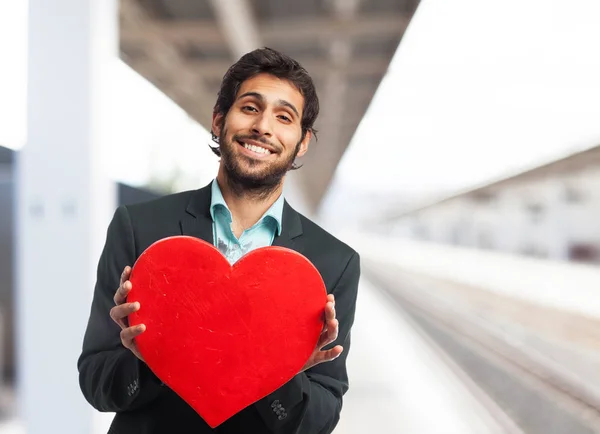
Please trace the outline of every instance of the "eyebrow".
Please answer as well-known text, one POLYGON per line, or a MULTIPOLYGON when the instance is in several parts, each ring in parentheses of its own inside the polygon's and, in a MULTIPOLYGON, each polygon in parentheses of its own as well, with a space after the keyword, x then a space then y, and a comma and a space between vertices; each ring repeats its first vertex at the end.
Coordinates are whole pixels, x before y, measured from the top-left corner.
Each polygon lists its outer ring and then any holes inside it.
MULTIPOLYGON (((299 119, 300 116, 298 110, 296 109, 294 105, 287 101, 282 99, 277 100, 277 105, 283 106, 288 108, 294 112, 299 119)), ((238 99, 241 99, 245 97, 251 96, 256 98, 263 103, 264 103, 265 99, 263 95, 257 92, 253 92, 251 91, 243 94, 238 97, 238 99)))

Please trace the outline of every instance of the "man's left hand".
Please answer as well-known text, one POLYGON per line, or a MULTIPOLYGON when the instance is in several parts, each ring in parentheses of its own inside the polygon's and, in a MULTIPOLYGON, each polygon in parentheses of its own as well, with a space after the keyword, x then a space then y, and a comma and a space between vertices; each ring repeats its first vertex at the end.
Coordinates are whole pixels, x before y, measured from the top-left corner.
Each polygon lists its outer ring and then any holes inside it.
POLYGON ((326 351, 321 351, 323 347, 333 342, 337 339, 339 326, 335 311, 335 300, 333 295, 330 293, 327 297, 327 301, 325 309, 325 317, 324 326, 315 349, 307 362, 302 369, 301 372, 321 363, 331 361, 338 357, 343 352, 343 347, 338 345, 326 351))

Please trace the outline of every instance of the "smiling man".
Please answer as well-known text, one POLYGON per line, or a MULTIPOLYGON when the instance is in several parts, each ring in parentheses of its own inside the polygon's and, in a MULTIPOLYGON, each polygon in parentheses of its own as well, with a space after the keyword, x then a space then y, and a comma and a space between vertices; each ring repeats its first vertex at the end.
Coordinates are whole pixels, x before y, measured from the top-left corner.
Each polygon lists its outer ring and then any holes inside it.
MULTIPOLYGON (((319 109, 318 99, 311 77, 297 62, 282 53, 264 47, 244 55, 225 75, 214 107, 212 133, 216 146, 211 148, 221 159, 217 176, 209 185, 197 190, 169 195, 154 201, 118 208, 109 227, 105 246, 100 258, 91 312, 78 365, 82 392, 91 405, 100 411, 117 412, 109 433, 122 434, 185 433, 320 434, 332 432, 340 417, 343 396, 349 388, 346 366, 360 274, 359 257, 356 252, 292 208, 282 195, 286 172, 296 168, 294 159, 307 153, 319 109), (158 379, 146 365, 135 344, 135 338, 144 332, 146 326, 128 327, 127 316, 144 307, 137 303, 126 303, 126 297, 132 287, 129 278, 131 267, 142 252, 156 240, 175 235, 194 236, 214 244, 232 264, 247 252, 258 247, 277 245, 298 251, 310 260, 320 272, 328 292, 322 335, 311 357, 297 375, 279 389, 238 413, 215 429, 211 429, 192 408, 158 379)), ((271 365, 278 361, 264 360, 271 365)))

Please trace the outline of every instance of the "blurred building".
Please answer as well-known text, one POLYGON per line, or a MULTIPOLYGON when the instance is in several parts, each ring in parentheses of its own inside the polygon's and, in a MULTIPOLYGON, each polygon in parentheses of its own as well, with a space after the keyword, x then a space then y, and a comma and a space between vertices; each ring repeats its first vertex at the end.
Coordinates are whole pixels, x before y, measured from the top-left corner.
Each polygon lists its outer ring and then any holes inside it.
POLYGON ((532 169, 435 202, 390 216, 384 225, 386 231, 413 239, 520 254, 552 259, 600 263, 600 189, 600 145, 532 169))

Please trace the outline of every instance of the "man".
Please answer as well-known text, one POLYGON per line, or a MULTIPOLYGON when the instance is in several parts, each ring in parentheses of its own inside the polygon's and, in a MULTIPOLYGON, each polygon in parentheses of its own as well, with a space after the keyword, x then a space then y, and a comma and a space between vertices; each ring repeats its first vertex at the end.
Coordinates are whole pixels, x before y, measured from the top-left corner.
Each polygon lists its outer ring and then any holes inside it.
POLYGON ((217 177, 211 184, 198 190, 174 194, 146 203, 118 208, 108 229, 106 244, 100 258, 91 313, 78 364, 81 388, 87 400, 99 411, 117 412, 109 433, 121 434, 154 433, 278 433, 315 434, 332 432, 340 417, 342 398, 348 387, 346 364, 355 309, 359 276, 359 257, 356 252, 292 209, 282 196, 283 183, 287 171, 295 167, 295 159, 307 152, 318 110, 318 99, 310 76, 295 60, 266 47, 246 54, 225 75, 215 105, 212 126, 213 139, 218 145, 212 150, 221 156, 217 177), (276 245, 296 250, 308 258, 320 272, 328 292, 323 331, 316 348, 306 365, 293 379, 271 394, 246 408, 213 430, 201 418, 198 414, 155 376, 145 363, 135 344, 135 338, 145 331, 145 326, 127 327, 127 315, 145 306, 125 302, 132 285, 129 279, 130 267, 144 250, 157 240, 174 235, 194 236, 214 243, 232 264, 244 253, 257 247, 276 245))

